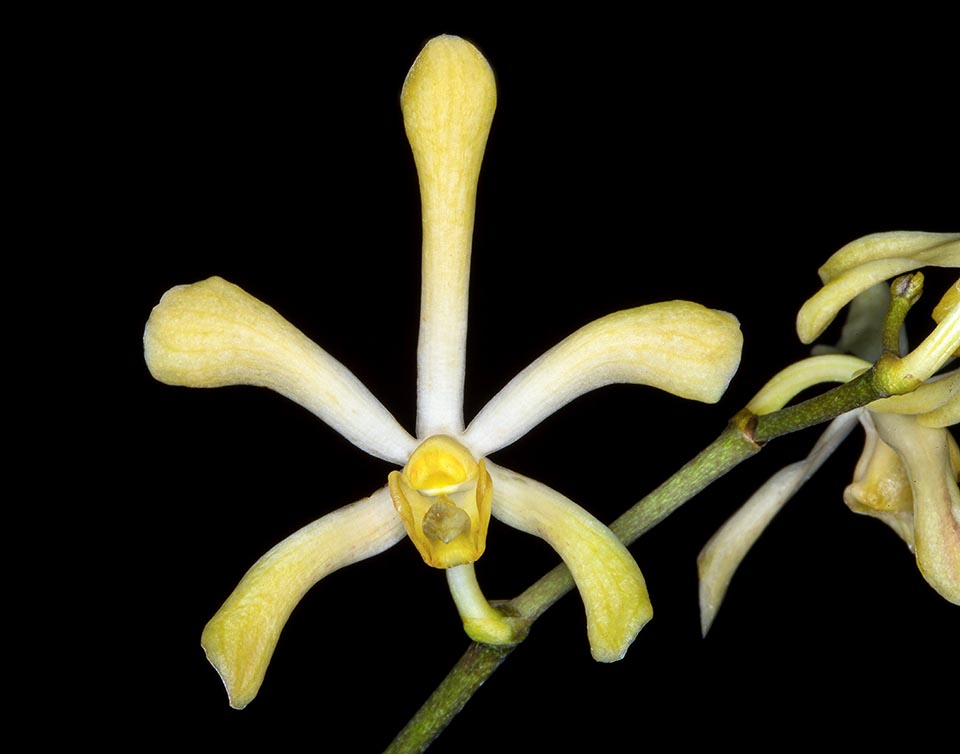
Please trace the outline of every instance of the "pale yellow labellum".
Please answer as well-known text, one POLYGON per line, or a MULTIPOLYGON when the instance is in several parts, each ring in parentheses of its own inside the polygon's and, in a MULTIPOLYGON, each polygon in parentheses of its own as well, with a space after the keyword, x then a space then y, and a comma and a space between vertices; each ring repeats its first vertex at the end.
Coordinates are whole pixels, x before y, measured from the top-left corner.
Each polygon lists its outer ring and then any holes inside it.
POLYGON ((250 385, 270 388, 308 409, 357 446, 371 454, 401 464, 417 444, 388 411, 352 373, 271 308, 237 286, 216 276, 194 284, 175 287, 166 292, 150 315, 143 336, 145 361, 154 378, 167 384, 194 387, 219 387, 231 385, 250 385))
POLYGON ((853 512, 873 517, 886 523, 914 552, 914 514, 913 496, 907 472, 897 453, 878 436, 871 412, 861 412, 861 420, 865 433, 865 445, 855 469, 853 481, 843 491, 844 502, 853 512))
POLYGON ((397 511, 409 536, 428 565, 438 568, 449 568, 475 562, 484 552, 491 510, 491 481, 483 459, 478 462, 462 444, 448 436, 439 435, 428 438, 414 452, 401 472, 391 472, 388 477, 390 493, 397 511))
POLYGON ((547 486, 488 461, 488 468, 494 483, 493 516, 511 526, 542 538, 555 549, 571 572, 585 607, 589 642, 593 658, 602 662, 612 662, 622 658, 640 630, 652 618, 653 611, 641 571, 625 546, 608 528, 575 503, 547 486))
POLYGON ((476 416, 464 434, 465 442, 480 455, 486 455, 511 443, 570 401, 592 390, 614 383, 629 383, 650 385, 682 397, 711 403, 719 400, 739 365, 743 338, 737 319, 731 314, 686 301, 668 301, 616 312, 585 325, 541 356, 510 381, 476 416))
POLYGON ((201 642, 208 658, 223 680, 232 707, 244 708, 257 694, 281 632, 293 610, 307 591, 322 578, 340 568, 380 553, 404 537, 404 529, 395 512, 388 492, 385 486, 368 498, 337 510, 304 527, 274 547, 255 563, 204 629, 201 642))
POLYGON ((960 267, 960 233, 892 232, 873 234, 857 239, 839 250, 818 270, 824 286, 802 306, 797 318, 797 332, 802 342, 810 343, 818 337, 833 320, 839 311, 857 295, 875 284, 925 266, 960 267))
POLYGON ((401 104, 406 132, 412 149, 419 180, 423 227, 421 289, 421 314, 418 349, 417 435, 457 434, 464 428, 462 415, 469 276, 477 185, 484 151, 496 105, 496 87, 493 71, 480 52, 469 41, 447 35, 430 39, 412 65, 401 91, 401 104))

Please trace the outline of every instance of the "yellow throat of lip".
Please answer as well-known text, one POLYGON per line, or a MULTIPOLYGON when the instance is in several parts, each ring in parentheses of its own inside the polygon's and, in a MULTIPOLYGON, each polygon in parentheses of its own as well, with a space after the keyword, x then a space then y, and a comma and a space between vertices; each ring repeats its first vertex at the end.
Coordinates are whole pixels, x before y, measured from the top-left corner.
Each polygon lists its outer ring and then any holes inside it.
POLYGON ((391 497, 408 535, 428 565, 444 569, 475 562, 483 554, 491 511, 492 481, 481 458, 478 463, 461 443, 445 434, 428 437, 412 454, 402 471, 389 473, 388 481, 391 497))

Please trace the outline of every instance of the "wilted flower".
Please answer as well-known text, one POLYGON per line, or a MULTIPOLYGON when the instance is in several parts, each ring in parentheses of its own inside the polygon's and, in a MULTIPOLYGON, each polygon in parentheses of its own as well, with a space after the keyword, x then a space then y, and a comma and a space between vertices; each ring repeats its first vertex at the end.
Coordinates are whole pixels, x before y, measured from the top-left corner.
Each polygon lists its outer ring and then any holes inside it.
POLYGON ((388 473, 387 483, 366 498, 331 513, 291 535, 256 562, 203 631, 202 645, 223 679, 232 705, 241 708, 256 696, 283 625, 305 592, 328 573, 381 552, 408 535, 428 565, 444 569, 468 634, 478 641, 499 644, 517 641, 523 620, 503 615, 486 601, 477 585, 473 564, 484 550, 490 516, 545 539, 568 565, 584 602, 592 654, 599 661, 619 660, 652 613, 643 577, 629 552, 607 527, 557 491, 491 462, 487 456, 517 439, 568 402, 590 390, 615 382, 650 384, 690 399, 718 401, 739 363, 741 336, 736 318, 686 301, 673 301, 617 312, 582 327, 521 371, 464 427, 463 412, 468 285, 477 179, 496 100, 493 73, 480 53, 465 40, 445 35, 429 41, 411 68, 401 92, 401 106, 419 177, 423 225, 421 311, 417 361, 417 429, 412 437, 349 370, 266 305, 220 277, 169 290, 154 310, 144 332, 145 358, 154 377, 167 384, 204 387, 246 384, 271 388, 312 411, 359 448, 402 468, 388 473))

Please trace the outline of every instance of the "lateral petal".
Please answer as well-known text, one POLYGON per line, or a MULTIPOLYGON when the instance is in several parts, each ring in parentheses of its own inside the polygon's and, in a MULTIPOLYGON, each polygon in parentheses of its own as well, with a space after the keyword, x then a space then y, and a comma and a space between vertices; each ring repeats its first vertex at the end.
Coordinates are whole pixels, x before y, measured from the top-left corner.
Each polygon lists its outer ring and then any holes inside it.
POLYGON ((762 387, 746 406, 748 410, 758 415, 768 414, 781 409, 803 391, 825 382, 848 382, 861 372, 869 368, 872 364, 855 356, 836 353, 829 353, 809 357, 794 363, 781 370, 762 387))
POLYGON ((478 456, 487 455, 513 442, 570 401, 592 390, 614 383, 630 383, 651 385, 683 397, 711 403, 718 401, 739 365, 742 343, 738 320, 731 314, 686 301, 668 301, 616 312, 585 325, 534 361, 509 382, 475 417, 464 434, 465 442, 478 456))
POLYGON ((143 335, 145 360, 152 375, 165 384, 194 387, 218 387, 232 385, 252 385, 270 388, 311 411, 358 447, 375 456, 402 465, 417 444, 389 412, 352 373, 271 308, 237 286, 216 276, 203 281, 169 289, 150 315, 143 335))
POLYGON ((623 543, 603 524, 574 502, 547 486, 486 460, 486 464, 493 481, 493 516, 510 526, 542 538, 555 549, 571 572, 585 607, 589 642, 594 660, 612 662, 621 659, 640 630, 652 616, 652 608, 643 577, 637 564, 623 543))
POLYGON ((811 343, 828 327, 840 310, 858 294, 876 284, 912 270, 927 266, 960 267, 960 233, 891 232, 872 234, 856 240, 838 250, 818 271, 824 286, 802 305, 797 317, 797 332, 802 342, 811 343))
POLYGON ((368 558, 385 550, 403 538, 405 531, 394 509, 388 490, 385 486, 369 497, 335 511, 302 528, 271 549, 253 565, 205 628, 200 640, 207 657, 222 678, 232 707, 242 709, 257 695, 282 629, 293 610, 308 590, 321 579, 342 567, 368 558))
POLYGON ((819 272, 822 282, 826 283, 846 272, 869 262, 882 259, 912 259, 915 267, 929 266, 960 266, 960 233, 943 233, 920 231, 891 231, 874 233, 858 238, 840 248, 820 267, 819 272))

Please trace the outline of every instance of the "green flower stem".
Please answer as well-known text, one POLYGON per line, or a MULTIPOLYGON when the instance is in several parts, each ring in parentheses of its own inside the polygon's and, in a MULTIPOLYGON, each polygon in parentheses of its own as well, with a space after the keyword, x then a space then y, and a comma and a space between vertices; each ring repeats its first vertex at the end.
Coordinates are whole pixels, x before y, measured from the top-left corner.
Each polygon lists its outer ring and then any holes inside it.
MULTIPOLYGON (((746 459, 753 456, 769 441, 779 436, 824 422, 889 394, 875 366, 852 380, 806 401, 760 416, 746 410, 737 414, 720 436, 666 481, 611 524, 611 529, 627 546, 691 498, 746 459)), ((424 751, 458 713, 469 699, 506 658, 517 645, 501 647, 472 643, 462 658, 386 750, 385 754, 415 754, 424 751)), ((562 563, 545 575, 519 596, 501 606, 502 610, 532 622, 575 586, 569 570, 562 563)))
MULTIPOLYGON (((761 448, 749 438, 744 428, 733 421, 720 436, 659 487, 633 506, 610 525, 611 529, 627 546, 721 476, 761 448)), ((537 618, 561 597, 575 586, 572 576, 564 564, 560 564, 508 604, 519 614, 531 621, 537 618)))
POLYGON ((514 649, 516 645, 501 648, 474 642, 407 725, 386 749, 384 754, 418 754, 425 751, 473 695, 514 649))
POLYGON ((760 445, 780 436, 825 422, 851 410, 858 408, 880 398, 888 397, 891 393, 879 376, 875 365, 853 379, 815 397, 783 408, 777 411, 755 417, 756 423, 752 433, 753 440, 760 445))
POLYGON ((740 463, 758 452, 762 446, 751 436, 753 418, 737 416, 725 429, 721 435, 665 482, 613 522, 609 528, 628 546, 679 507, 740 463))
MULTIPOLYGON (((610 527, 625 543, 629 544, 719 477, 759 450, 760 446, 752 442, 741 427, 732 422, 718 438, 666 482, 635 505, 610 527)), ((424 751, 458 713, 469 699, 506 658, 516 646, 495 647, 474 642, 446 677, 386 750, 384 754, 417 754, 424 751)), ((500 606, 503 611, 518 615, 531 622, 575 586, 568 568, 561 563, 518 597, 500 606)))
MULTIPOLYGON (((882 338, 883 354, 879 362, 855 378, 811 399, 762 415, 744 409, 734 417, 718 438, 659 487, 637 503, 611 525, 611 529, 627 546, 717 479, 777 437, 822 423, 881 398, 910 391, 917 387, 916 380, 903 373, 898 348, 900 331, 907 314, 920 295, 923 284, 923 274, 918 272, 897 278, 891 286, 891 304, 886 316, 882 338)), ((386 754, 412 754, 424 751, 458 713, 469 699, 524 638, 526 633, 517 637, 517 644, 501 647, 473 643, 455 667, 386 750, 386 754)), ((505 614, 526 621, 526 627, 575 586, 569 570, 561 563, 515 599, 498 606, 505 614)))

